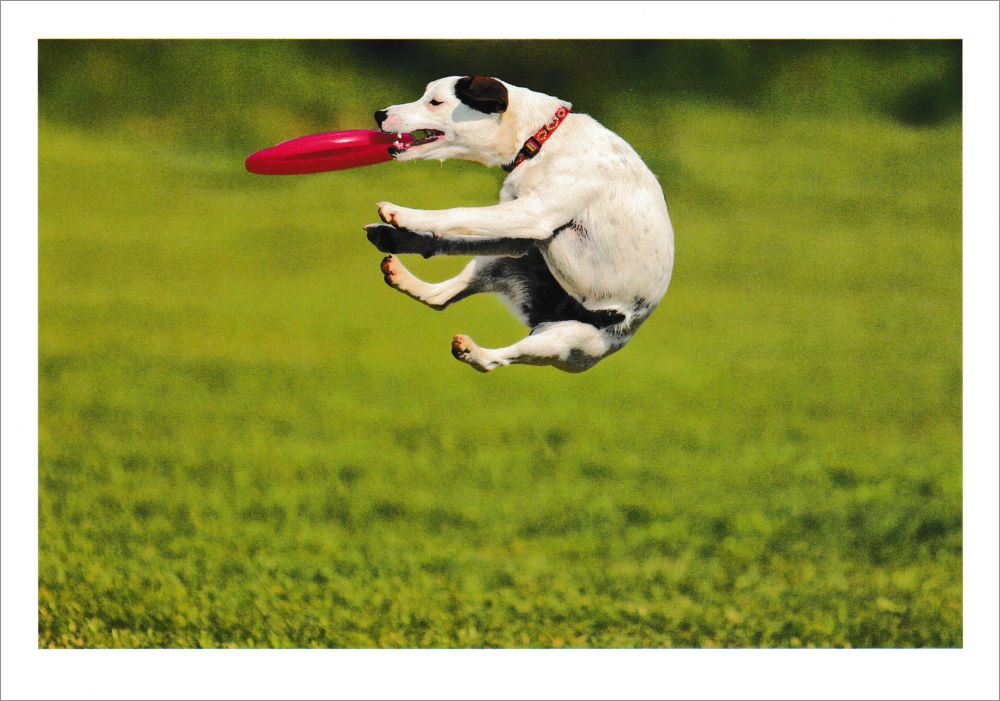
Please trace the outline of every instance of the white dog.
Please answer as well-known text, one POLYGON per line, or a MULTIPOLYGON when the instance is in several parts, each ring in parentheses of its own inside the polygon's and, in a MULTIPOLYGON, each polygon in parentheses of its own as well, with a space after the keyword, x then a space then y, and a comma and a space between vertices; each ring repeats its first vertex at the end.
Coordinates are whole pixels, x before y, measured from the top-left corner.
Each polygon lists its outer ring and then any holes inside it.
POLYGON ((374 113, 380 130, 401 135, 389 152, 397 161, 460 158, 508 170, 497 206, 420 211, 381 201, 377 206, 384 225, 367 225, 368 238, 383 252, 476 256, 457 277, 434 285, 416 278, 391 254, 380 265, 388 285, 438 310, 479 291, 499 294, 531 330, 529 335, 508 348, 484 349, 462 334, 452 340, 453 356, 484 372, 512 363, 551 365, 569 372, 581 372, 624 346, 657 305, 669 287, 674 255, 673 232, 665 199, 656 178, 624 140, 587 115, 571 113, 569 102, 490 78, 456 76, 433 81, 417 102, 392 106, 374 113), (410 133, 415 140, 405 144, 401 133, 410 133))

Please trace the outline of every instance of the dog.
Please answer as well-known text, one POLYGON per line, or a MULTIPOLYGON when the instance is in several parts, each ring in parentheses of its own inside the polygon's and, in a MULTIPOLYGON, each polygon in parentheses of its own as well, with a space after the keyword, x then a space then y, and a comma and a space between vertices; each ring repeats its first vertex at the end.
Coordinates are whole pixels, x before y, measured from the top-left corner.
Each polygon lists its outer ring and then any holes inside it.
POLYGON ((381 222, 365 226, 368 238, 385 256, 380 266, 389 286, 437 310, 477 293, 498 294, 530 331, 529 336, 504 348, 482 348, 464 334, 452 338, 452 355, 483 373, 514 363, 551 366, 567 372, 582 372, 623 347, 656 307, 668 289, 674 261, 674 236, 666 201, 656 177, 628 143, 588 115, 572 113, 572 103, 490 77, 452 76, 430 82, 420 100, 375 111, 374 118, 381 132, 400 135, 388 151, 396 161, 463 159, 507 170, 497 206, 435 210, 410 209, 385 201, 376 204, 381 222), (455 278, 430 284, 414 276, 396 257, 400 254, 475 256, 455 278))

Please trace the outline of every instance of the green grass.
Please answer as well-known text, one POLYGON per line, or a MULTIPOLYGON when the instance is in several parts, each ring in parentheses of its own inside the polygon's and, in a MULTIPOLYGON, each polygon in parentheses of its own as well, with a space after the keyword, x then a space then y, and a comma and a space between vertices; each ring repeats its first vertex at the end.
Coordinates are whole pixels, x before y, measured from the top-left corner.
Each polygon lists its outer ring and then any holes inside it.
MULTIPOLYGON (((917 131, 874 120, 771 118, 748 112, 648 106, 644 123, 606 120, 634 143, 665 184, 678 239, 675 277, 664 303, 626 349, 581 375, 517 366, 481 376, 449 356, 450 335, 462 331, 486 346, 506 345, 525 333, 496 299, 478 296, 438 314, 385 287, 361 227, 372 220, 377 199, 430 208, 494 202, 501 174, 467 163, 392 164, 313 176, 271 178, 244 174, 240 154, 183 151, 163 142, 42 125, 40 152, 40 423, 39 644, 43 647, 961 647, 961 239, 959 126, 917 131)), ((426 280, 453 274, 463 260, 406 261, 426 280)))

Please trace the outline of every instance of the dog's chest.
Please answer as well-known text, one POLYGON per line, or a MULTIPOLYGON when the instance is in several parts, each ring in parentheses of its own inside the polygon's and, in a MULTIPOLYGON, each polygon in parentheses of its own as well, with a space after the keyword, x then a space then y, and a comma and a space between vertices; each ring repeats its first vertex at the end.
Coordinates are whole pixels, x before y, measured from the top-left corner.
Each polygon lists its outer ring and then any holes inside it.
POLYGON ((500 202, 508 202, 517 199, 520 189, 520 183, 518 178, 516 182, 513 174, 506 178, 501 188, 499 199, 500 202))

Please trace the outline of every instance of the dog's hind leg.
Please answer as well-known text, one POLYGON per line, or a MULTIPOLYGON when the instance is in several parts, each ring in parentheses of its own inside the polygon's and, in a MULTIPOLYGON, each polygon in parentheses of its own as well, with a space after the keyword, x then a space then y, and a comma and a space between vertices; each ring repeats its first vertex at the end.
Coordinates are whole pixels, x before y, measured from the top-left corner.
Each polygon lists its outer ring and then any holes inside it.
POLYGON ((380 264, 386 283, 395 289, 435 309, 440 310, 455 302, 479 291, 476 281, 489 258, 477 258, 472 261, 455 277, 439 283, 428 283, 416 277, 394 256, 386 256, 380 264))
POLYGON ((568 372, 581 372, 588 369, 619 347, 606 333, 589 324, 576 321, 545 322, 535 327, 529 336, 508 347, 496 349, 483 348, 474 343, 468 336, 458 335, 452 339, 452 352, 455 357, 483 373, 502 366, 517 363, 533 365, 550 365, 568 372))
MULTIPOLYGON (((439 283, 428 283, 416 277, 394 256, 385 256, 380 265, 386 284, 431 307, 440 310, 455 302, 477 293, 494 293, 504 300, 518 318, 531 328, 544 321, 573 318, 557 314, 571 312, 572 301, 549 273, 538 249, 532 249, 525 255, 516 258, 507 256, 477 256, 457 276, 439 283)), ((587 312, 577 305, 581 311, 587 312)))

